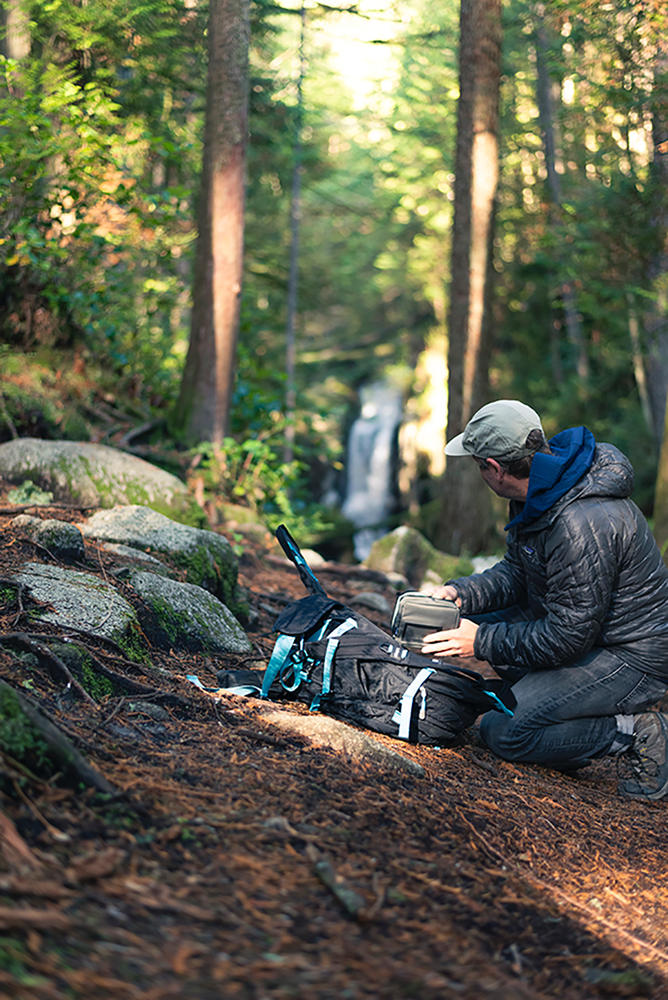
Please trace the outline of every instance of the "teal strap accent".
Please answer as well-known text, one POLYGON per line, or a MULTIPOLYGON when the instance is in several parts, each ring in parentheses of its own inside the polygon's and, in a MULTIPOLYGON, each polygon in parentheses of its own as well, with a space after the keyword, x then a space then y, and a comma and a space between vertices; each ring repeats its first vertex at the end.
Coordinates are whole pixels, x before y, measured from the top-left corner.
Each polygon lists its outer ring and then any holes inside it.
POLYGON ((322 679, 321 692, 315 696, 310 706, 310 711, 317 711, 320 704, 321 698, 329 694, 331 686, 331 670, 334 657, 340 638, 348 631, 357 627, 357 621, 352 617, 347 619, 336 627, 328 638, 326 650, 323 663, 323 675, 322 679))
POLYGON ((254 685, 238 685, 236 686, 220 688, 220 693, 228 694, 243 697, 256 696, 260 696, 261 692, 260 688, 254 685))
MULTIPOLYGON (((260 697, 266 698, 273 683, 278 679, 285 691, 292 692, 298 689, 304 677, 304 668, 309 666, 314 662, 302 647, 304 637, 300 637, 281 634, 276 641, 263 680, 262 689, 260 697), (300 649, 293 648, 299 637, 300 643, 300 649), (288 678, 288 668, 292 670, 292 677, 288 678)), ((327 619, 314 636, 309 636, 309 641, 317 641, 321 639, 329 626, 331 619, 327 619)))
POLYGON ((316 633, 311 637, 309 637, 309 641, 317 642, 321 640, 324 636, 331 622, 331 618, 328 618, 316 633))
POLYGON ((281 634, 276 641, 271 656, 270 660, 264 675, 261 693, 261 697, 266 698, 272 685, 283 669, 289 656, 297 637, 281 634))
POLYGON ((280 684, 284 691, 291 693, 298 690, 305 675, 305 668, 309 667, 313 661, 300 645, 300 649, 294 650, 281 671, 278 676, 280 684))
POLYGON ((261 689, 253 685, 243 685, 228 687, 212 687, 203 685, 197 675, 186 675, 186 679, 203 691, 214 694, 230 694, 242 696, 259 695, 261 689))
POLYGON ((513 711, 508 708, 503 702, 494 692, 488 691, 485 688, 484 693, 491 699, 495 702, 495 707, 500 710, 505 714, 511 717, 515 716, 514 715, 513 711))
POLYGON ((397 712, 392 719, 399 722, 399 731, 398 735, 400 739, 408 740, 410 731, 410 724, 414 699, 417 693, 428 678, 435 672, 434 668, 424 667, 416 676, 406 689, 401 699, 399 710, 399 720, 396 719, 397 712))

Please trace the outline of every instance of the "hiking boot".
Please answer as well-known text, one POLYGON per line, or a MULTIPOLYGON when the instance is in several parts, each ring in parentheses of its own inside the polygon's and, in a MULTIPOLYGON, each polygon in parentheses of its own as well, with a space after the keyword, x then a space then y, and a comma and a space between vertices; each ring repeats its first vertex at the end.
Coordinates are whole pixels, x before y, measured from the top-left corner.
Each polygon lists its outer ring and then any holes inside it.
POLYGON ((650 712, 636 716, 634 727, 634 743, 628 751, 620 755, 619 765, 626 773, 619 778, 618 790, 622 797, 639 799, 658 800, 668 795, 668 716, 658 712, 650 712))

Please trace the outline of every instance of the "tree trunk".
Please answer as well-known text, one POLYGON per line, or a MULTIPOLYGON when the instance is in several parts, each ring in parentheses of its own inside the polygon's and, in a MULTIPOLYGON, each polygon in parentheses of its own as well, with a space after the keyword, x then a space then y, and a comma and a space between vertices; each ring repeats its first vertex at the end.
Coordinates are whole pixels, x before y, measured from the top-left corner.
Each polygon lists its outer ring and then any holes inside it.
POLYGON ((190 339, 175 422, 189 440, 220 443, 227 432, 234 380, 242 280, 248 100, 249 0, 211 0, 209 14, 209 40, 205 130, 190 339))
MULTIPOLYGON (((558 168, 560 157, 557 124, 555 118, 555 84, 549 74, 549 54, 544 4, 539 2, 536 6, 535 39, 536 47, 537 96, 550 200, 550 214, 552 228, 558 231, 562 228, 562 197, 561 178, 558 168)), ((563 254, 563 234, 558 233, 556 254, 557 280, 558 285, 556 298, 560 301, 568 340, 574 353, 576 372, 582 383, 589 381, 589 363, 578 309, 573 281, 564 273, 566 269, 561 258, 563 254)))
POLYGON ((296 405, 296 323, 298 305, 299 251, 302 199, 301 200, 302 160, 303 84, 305 73, 305 44, 306 6, 302 3, 300 19, 299 68, 298 72, 296 116, 293 149, 293 165, 290 220, 290 253, 286 319, 286 377, 285 410, 287 421, 285 436, 286 444, 284 458, 286 463, 292 462, 294 455, 294 421, 296 405))
POLYGON ((0 53, 7 58, 17 60, 23 59, 29 55, 31 46, 29 16, 26 8, 22 0, 5 0, 0 11, 0 53))
POLYGON ((668 133, 668 115, 665 98, 668 75, 668 46, 659 47, 655 60, 652 126, 654 150, 652 169, 652 194, 654 208, 652 222, 656 252, 651 264, 649 274, 649 287, 652 294, 651 305, 644 311, 643 322, 647 352, 647 385, 656 440, 659 446, 663 437, 665 447, 664 418, 668 394, 668 133))
POLYGON ((655 63, 653 128, 654 149, 652 182, 655 205, 653 223, 656 233, 657 252, 650 271, 651 288, 655 296, 651 308, 645 312, 644 324, 648 347, 647 365, 649 394, 652 414, 657 432, 656 436, 661 445, 654 500, 654 535, 665 559, 668 563, 668 290, 668 196, 665 188, 668 183, 668 117, 665 104, 666 82, 668 71, 668 48, 660 46, 655 63), (663 424, 658 422, 663 405, 663 424))
MULTIPOLYGON (((461 431, 469 418, 488 398, 488 364, 490 344, 490 316, 494 211, 498 179, 498 118, 501 48, 501 0, 462 0, 460 16, 459 88, 449 317, 447 437, 452 437, 461 431)), ((435 542, 454 554, 464 549, 475 553, 489 542, 492 530, 490 494, 481 485, 474 463, 454 458, 446 466, 442 515, 435 542)))

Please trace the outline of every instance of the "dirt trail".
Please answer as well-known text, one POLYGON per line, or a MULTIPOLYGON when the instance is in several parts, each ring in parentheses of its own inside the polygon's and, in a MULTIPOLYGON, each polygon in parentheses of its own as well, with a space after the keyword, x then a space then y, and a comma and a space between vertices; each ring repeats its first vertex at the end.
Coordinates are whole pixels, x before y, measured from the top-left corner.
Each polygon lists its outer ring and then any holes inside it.
MULTIPOLYGON (((92 649, 109 668, 155 689, 158 697, 108 696, 95 708, 65 690, 64 680, 0 647, 0 677, 39 703, 99 772, 124 794, 110 800, 93 791, 25 776, 13 760, 0 758, 0 997, 141 1000, 230 998, 319 1000, 492 998, 668 997, 668 900, 666 804, 647 806, 618 800, 614 765, 604 761, 574 777, 497 761, 479 744, 475 729, 454 749, 426 749, 378 738, 423 765, 424 778, 349 760, 268 726, 252 700, 209 697, 184 680, 188 672, 213 685, 216 670, 239 661, 155 653, 152 670, 129 665, 107 648, 92 649)), ((252 544, 240 569, 257 616, 251 636, 265 656, 272 646, 272 618, 286 601, 305 593, 294 569, 276 559, 277 547, 252 544)), ((0 517, 0 577, 37 552, 33 546, 14 537, 0 517)), ((320 576, 332 595, 344 601, 378 585, 326 570, 320 576)), ((2 613, 2 631, 54 632, 35 625, 14 605, 2 613)))

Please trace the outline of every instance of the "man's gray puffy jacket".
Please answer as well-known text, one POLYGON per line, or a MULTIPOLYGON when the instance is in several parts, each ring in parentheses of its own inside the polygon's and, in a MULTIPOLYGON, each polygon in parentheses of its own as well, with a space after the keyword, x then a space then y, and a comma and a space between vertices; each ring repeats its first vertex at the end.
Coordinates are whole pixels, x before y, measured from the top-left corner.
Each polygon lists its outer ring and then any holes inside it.
MULTIPOLYGON (((594 647, 611 647, 628 665, 668 681, 668 572, 644 517, 629 497, 633 486, 633 469, 627 458, 613 445, 599 444, 589 471, 564 495, 534 521, 509 528, 506 555, 498 564, 481 573, 451 581, 462 600, 462 616, 519 605, 530 612, 532 620, 515 623, 480 624, 475 641, 475 656, 496 665, 515 665, 531 670, 561 667, 578 662, 594 647)), ((514 501, 509 507, 512 518, 522 507, 514 501)))

